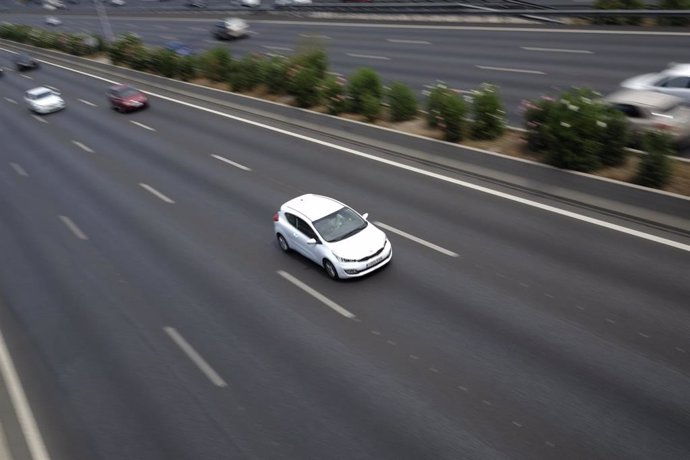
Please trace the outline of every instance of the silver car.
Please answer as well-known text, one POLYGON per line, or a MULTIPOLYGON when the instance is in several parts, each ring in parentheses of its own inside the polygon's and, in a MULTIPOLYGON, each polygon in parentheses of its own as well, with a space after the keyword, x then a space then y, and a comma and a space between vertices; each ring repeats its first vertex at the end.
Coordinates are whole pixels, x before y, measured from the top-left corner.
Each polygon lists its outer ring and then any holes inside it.
POLYGON ((41 114, 45 114, 61 110, 65 108, 65 103, 60 94, 60 93, 51 88, 45 87, 37 87, 25 92, 24 99, 31 111, 41 114))
POLYGON ((660 93, 655 91, 624 89, 611 94, 603 99, 608 103, 625 114, 630 123, 634 140, 638 142, 642 133, 653 130, 665 132, 671 136, 677 144, 682 144, 690 140, 690 104, 682 98, 673 95, 660 93))
POLYGON ((389 263, 392 257, 392 247, 385 234, 367 220, 368 214, 361 215, 349 207, 338 201, 321 195, 307 194, 293 199, 283 204, 273 218, 275 234, 281 249, 286 252, 294 250, 324 268, 328 276, 333 279, 359 277, 375 271, 389 263))
POLYGON ((641 75, 627 79, 621 83, 621 87, 628 89, 645 90, 651 90, 673 95, 684 98, 690 102, 690 64, 672 64, 667 69, 657 73, 652 73, 641 75))

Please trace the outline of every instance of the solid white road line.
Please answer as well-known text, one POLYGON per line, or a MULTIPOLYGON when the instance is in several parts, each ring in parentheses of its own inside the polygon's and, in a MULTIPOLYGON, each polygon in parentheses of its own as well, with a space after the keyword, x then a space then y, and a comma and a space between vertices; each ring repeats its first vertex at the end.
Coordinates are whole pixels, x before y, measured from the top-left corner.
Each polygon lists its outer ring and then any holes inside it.
POLYGON ((333 39, 329 36, 321 35, 315 34, 317 35, 307 34, 302 34, 304 33, 298 35, 301 37, 306 38, 313 38, 320 39, 329 40, 333 39))
POLYGON ((476 67, 485 70, 491 70, 507 72, 522 73, 532 74, 545 75, 545 73, 541 71, 510 68, 497 67, 489 66, 476 65, 476 67))
POLYGON ((380 227, 390 231, 410 240, 452 257, 460 257, 457 253, 444 248, 429 242, 425 240, 393 227, 378 221, 375 221, 374 224, 380 227))
POLYGON ((132 120, 129 121, 134 124, 150 131, 155 131, 157 130, 153 128, 139 122, 132 120))
POLYGON ((179 333, 177 330, 171 327, 163 327, 164 330, 168 335, 182 350, 188 357, 211 381, 215 385, 219 387, 226 387, 227 384, 215 371, 184 338, 179 333))
POLYGON ((89 101, 82 99, 77 99, 81 102, 85 104, 93 107, 97 107, 97 105, 89 101))
POLYGON ((152 187, 144 183, 140 183, 139 185, 160 199, 168 203, 173 204, 176 202, 165 195, 158 191, 152 187))
POLYGON ((279 51, 293 51, 293 49, 288 47, 276 46, 267 45, 263 45, 263 47, 269 49, 279 51))
POLYGON ((25 393, 3 336, 0 330, 0 371, 2 374, 22 431, 30 452, 32 460, 51 460, 49 455, 25 393))
POLYGON ((75 236, 79 239, 84 240, 88 240, 88 238, 76 224, 68 217, 60 215, 59 218, 75 236))
POLYGON ((286 272, 281 270, 277 271, 277 273, 290 282, 323 303, 327 306, 348 319, 354 319, 355 315, 312 288, 293 276, 286 272))
MULTIPOLYGON (((240 122, 307 142, 326 147, 383 164, 456 185, 468 189, 518 203, 569 218, 584 222, 614 231, 643 239, 685 251, 690 253, 690 245, 636 230, 619 225, 527 199, 430 171, 401 163, 330 142, 318 139, 259 122, 226 113, 159 94, 148 92, 149 95, 168 101, 228 119, 240 122)), ((73 69, 60 65, 51 63, 52 66, 117 85, 116 81, 73 69)), ((690 35, 683 33, 660 33, 660 35, 690 35)), ((507 29, 488 29, 505 31, 507 29)))
POLYGON ((245 166, 218 155, 212 154, 212 157, 231 165, 240 169, 247 171, 251 171, 251 168, 245 166))
POLYGON ((48 123, 46 119, 35 114, 32 114, 33 117, 40 122, 44 123, 48 123))
POLYGON ((71 142, 83 150, 90 153, 94 153, 94 150, 82 143, 78 141, 74 140, 71 142))
POLYGON ((15 163, 9 163, 18 175, 28 177, 28 174, 19 164, 15 163))
POLYGON ((392 43, 407 44, 416 44, 427 45, 431 45, 431 42, 423 40, 416 40, 396 39, 387 39, 387 41, 392 43))
POLYGON ((586 54, 593 54, 595 53, 589 50, 573 49, 544 48, 536 47, 521 47, 521 49, 529 51, 553 52, 569 53, 586 54))
POLYGON ((16 102, 15 100, 8 97, 4 97, 4 99, 8 102, 13 104, 17 104, 17 100, 16 102))
POLYGON ((346 53, 347 55, 351 57, 367 59, 382 60, 390 60, 390 58, 382 56, 370 55, 362 54, 346 53))
POLYGON ((0 459, 14 460, 14 459, 8 446, 4 428, 0 422, 0 459))
POLYGON ((21 74, 22 77, 26 79, 33 80, 33 77, 30 76, 25 74, 21 74))

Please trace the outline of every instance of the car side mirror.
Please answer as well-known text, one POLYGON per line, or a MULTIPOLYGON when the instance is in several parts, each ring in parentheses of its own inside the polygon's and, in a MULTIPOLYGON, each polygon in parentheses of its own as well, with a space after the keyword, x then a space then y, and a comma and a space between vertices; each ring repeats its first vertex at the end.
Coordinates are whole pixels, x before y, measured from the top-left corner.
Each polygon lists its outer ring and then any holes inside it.
POLYGON ((365 214, 362 214, 363 219, 367 220, 369 215, 368 213, 363 213, 365 214))
POLYGON ((305 242, 307 243, 305 244, 310 245, 316 245, 317 243, 316 239, 315 238, 311 238, 305 242))

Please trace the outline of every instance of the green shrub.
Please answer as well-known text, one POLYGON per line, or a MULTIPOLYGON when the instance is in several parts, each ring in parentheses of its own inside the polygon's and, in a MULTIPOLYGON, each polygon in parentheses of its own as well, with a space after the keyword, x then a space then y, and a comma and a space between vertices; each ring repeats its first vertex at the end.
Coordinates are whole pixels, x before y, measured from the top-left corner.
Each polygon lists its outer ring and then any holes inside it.
POLYGON ((196 59, 195 57, 190 55, 191 56, 183 56, 179 57, 178 68, 178 75, 181 80, 185 81, 189 81, 193 79, 197 76, 196 59))
POLYGON ((125 57, 125 61, 132 69, 141 71, 152 70, 152 55, 151 51, 147 48, 143 46, 135 47, 128 50, 127 54, 125 57))
POLYGON ((181 60, 181 57, 171 50, 162 48, 151 50, 151 69, 160 75, 169 78, 175 78, 179 73, 179 64, 181 60))
POLYGON ((673 147, 672 140, 667 134, 658 132, 648 132, 642 136, 642 148, 647 154, 643 156, 639 164, 636 176, 634 180, 637 184, 649 187, 658 188, 662 188, 669 182, 672 177, 672 165, 668 155, 673 155, 673 147))
POLYGON ((296 54, 290 58, 290 67, 294 68, 307 67, 315 70, 319 79, 325 79, 328 69, 328 59, 327 54, 321 43, 316 40, 305 40, 298 45, 298 50, 296 54))
POLYGON ((241 92, 250 90, 262 83, 259 70, 260 66, 259 62, 260 60, 256 55, 250 54, 244 56, 241 60, 232 62, 233 64, 229 79, 229 83, 231 84, 233 91, 241 92))
MULTIPOLYGON (((368 68, 358 68, 351 77, 348 84, 348 94, 350 102, 350 110, 354 113, 364 113, 364 99, 366 95, 370 95, 380 105, 382 100, 383 92, 383 86, 378 73, 372 69, 368 68)), ((373 104, 369 100, 367 104, 373 104)))
POLYGON ((442 102, 451 90, 442 82, 438 81, 430 91, 428 95, 426 107, 427 111, 426 118, 428 126, 433 128, 438 126, 441 119, 440 116, 442 102))
MULTIPOLYGON (((658 6, 659 9, 668 10, 685 10, 690 9, 690 0, 660 0, 658 6)), ((659 25, 682 26, 686 26, 690 24, 690 18, 686 17, 663 17, 658 19, 659 25)))
POLYGON ((273 56, 268 59, 265 59, 262 64, 263 72, 262 71, 264 82, 269 92, 273 94, 284 94, 288 88, 288 80, 289 60, 283 56, 273 56))
POLYGON ((290 81, 290 93, 295 97, 295 101, 298 106, 306 108, 316 105, 320 102, 321 96, 319 89, 321 81, 319 74, 319 70, 313 67, 301 67, 295 72, 290 81))
POLYGON ((483 84, 478 91, 474 91, 472 103, 473 118, 471 126, 471 137, 475 139, 484 140, 489 140, 498 138, 504 133, 506 124, 506 113, 500 99, 496 86, 488 84, 483 84))
POLYGON ((456 92, 450 91, 441 99, 440 112, 440 126, 444 132, 444 139, 450 142, 457 142, 463 139, 464 133, 465 116, 467 111, 464 101, 456 92))
MULTIPOLYGON (((593 5, 594 9, 607 10, 623 10, 627 9, 638 10, 645 9, 645 4, 643 0, 595 0, 593 5)), ((619 25, 641 25, 643 17, 604 16, 597 16, 592 19, 592 24, 619 25)))
POLYGON ((622 114, 599 100, 597 94, 588 89, 573 89, 563 93, 559 99, 545 98, 538 101, 528 102, 525 112, 528 146, 535 151, 544 152, 546 162, 558 167, 586 172, 593 171, 604 165, 617 165, 624 161, 628 135, 628 125, 622 114))
POLYGON ((415 117, 418 111, 417 104, 417 99, 413 90, 408 86, 400 82, 393 82, 390 87, 387 94, 388 98, 391 119, 394 121, 402 121, 409 120, 415 117))
POLYGON ((200 76, 215 82, 224 82, 228 81, 233 70, 233 61, 230 53, 227 48, 219 46, 205 52, 198 57, 199 72, 200 76))
POLYGON ((143 43, 137 34, 128 33, 116 39, 109 47, 108 53, 112 63, 116 65, 124 63, 125 64, 130 64, 131 55, 135 49, 143 48, 143 43))
POLYGON ((329 113, 333 115, 338 115, 346 111, 349 105, 349 102, 346 95, 346 82, 344 78, 339 76, 329 75, 322 83, 322 87, 321 91, 323 100, 329 113))
POLYGON ((376 98, 373 94, 367 93, 362 96, 361 105, 361 114, 364 115, 367 121, 371 122, 375 121, 379 117, 382 107, 380 99, 376 98))

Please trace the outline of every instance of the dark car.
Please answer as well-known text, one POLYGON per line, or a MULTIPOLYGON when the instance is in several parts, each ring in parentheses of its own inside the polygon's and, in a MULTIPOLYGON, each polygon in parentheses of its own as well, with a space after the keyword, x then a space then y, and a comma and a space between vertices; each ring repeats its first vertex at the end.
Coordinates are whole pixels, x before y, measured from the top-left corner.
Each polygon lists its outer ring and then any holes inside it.
POLYGON ((18 71, 21 71, 31 69, 36 69, 40 66, 38 62, 30 55, 26 53, 20 53, 14 56, 14 62, 18 71))
POLYGON ((107 96, 110 102, 112 108, 121 112, 131 111, 145 108, 149 105, 147 96, 139 90, 133 87, 126 85, 116 85, 108 88, 107 96))

